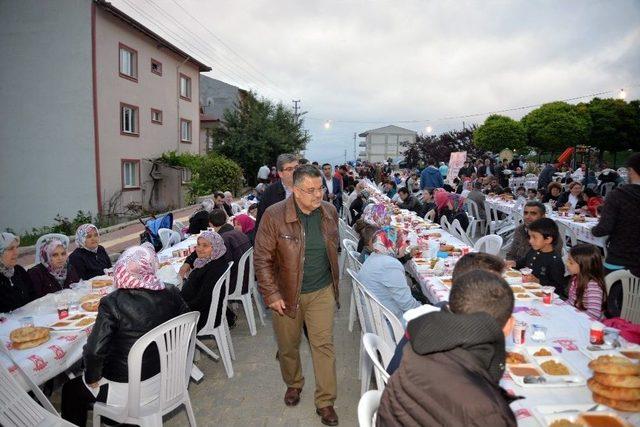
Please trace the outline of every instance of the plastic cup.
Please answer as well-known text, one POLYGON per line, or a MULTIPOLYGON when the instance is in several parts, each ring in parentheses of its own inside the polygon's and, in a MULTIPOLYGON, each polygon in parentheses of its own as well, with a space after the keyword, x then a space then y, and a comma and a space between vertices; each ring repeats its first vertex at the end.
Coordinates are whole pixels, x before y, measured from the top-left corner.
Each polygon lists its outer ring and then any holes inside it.
POLYGON ((31 316, 26 316, 21 318, 20 317, 19 322, 21 327, 32 327, 35 325, 34 322, 34 318, 31 316))

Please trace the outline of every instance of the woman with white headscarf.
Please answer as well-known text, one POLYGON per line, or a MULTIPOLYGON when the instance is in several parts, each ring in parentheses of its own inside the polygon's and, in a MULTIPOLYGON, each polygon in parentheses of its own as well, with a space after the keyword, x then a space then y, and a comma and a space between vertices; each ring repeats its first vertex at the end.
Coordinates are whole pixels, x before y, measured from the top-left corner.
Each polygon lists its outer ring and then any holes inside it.
MULTIPOLYGON (((228 266, 227 250, 223 239, 218 233, 211 231, 206 231, 198 236, 196 250, 197 257, 193 263, 193 268, 190 272, 182 288, 181 294, 191 310, 200 311, 200 318, 198 322, 198 331, 206 325, 209 314, 212 297, 213 287, 226 270, 228 266)), ((218 308, 217 317, 221 316, 221 304, 218 308)), ((224 288, 223 296, 227 290, 224 288)))
POLYGON ((28 272, 34 287, 36 298, 68 288, 72 283, 76 283, 80 281, 80 277, 75 269, 68 261, 68 257, 67 246, 60 240, 54 238, 45 242, 39 249, 41 262, 28 270, 28 272))
MULTIPOLYGON (((128 375, 128 354, 134 343, 143 335, 160 324, 189 311, 178 290, 173 286, 165 286, 157 276, 158 260, 154 250, 141 246, 135 246, 125 250, 114 266, 114 283, 117 289, 101 299, 95 324, 83 350, 84 375, 63 385, 61 410, 63 418, 79 426, 85 426, 87 418, 87 411, 93 402, 98 401, 116 405, 126 404, 128 375)), ((156 345, 151 344, 144 352, 142 358, 142 381, 156 376, 160 371, 160 362, 156 345)))
POLYGON ((19 242, 19 238, 11 233, 4 232, 0 234, 0 312, 5 313, 16 309, 35 299, 35 295, 32 283, 29 276, 23 267, 17 264, 19 242))
POLYGON ((81 279, 87 280, 104 274, 104 270, 112 267, 111 261, 104 247, 99 244, 99 232, 96 226, 92 224, 81 224, 76 231, 76 243, 77 247, 69 256, 69 263, 74 266, 81 279))

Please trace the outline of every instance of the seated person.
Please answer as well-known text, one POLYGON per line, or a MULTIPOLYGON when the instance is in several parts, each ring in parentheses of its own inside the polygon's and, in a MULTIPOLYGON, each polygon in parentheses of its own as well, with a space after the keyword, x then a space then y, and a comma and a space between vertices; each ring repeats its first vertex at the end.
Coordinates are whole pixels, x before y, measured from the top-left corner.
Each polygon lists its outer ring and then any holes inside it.
POLYGON ((406 209, 410 211, 419 212, 420 208, 420 204, 416 199, 409 191, 406 187, 403 187, 398 190, 399 199, 400 199, 397 203, 398 208, 402 209, 406 209))
POLYGON ((526 176, 525 175, 521 167, 519 166, 517 166, 514 171, 512 175, 513 178, 520 178, 524 176, 526 176))
POLYGON ((237 215, 233 218, 234 227, 239 231, 247 235, 253 234, 253 231, 255 227, 255 220, 257 212, 257 203, 251 204, 248 209, 246 214, 242 213, 237 215))
MULTIPOLYGON (((128 381, 128 355, 133 344, 148 331, 165 322, 189 311, 177 288, 165 285, 156 275, 158 260, 153 249, 144 246, 135 246, 125 250, 114 266, 114 283, 117 289, 101 299, 95 324, 83 350, 84 375, 67 382, 62 389, 61 413, 64 419, 81 427, 86 425, 87 411, 95 401, 119 405, 126 405, 128 381)), ((160 371, 160 362, 156 345, 152 343, 145 351, 142 357, 142 381, 156 376, 160 371)))
POLYGON ((11 233, 3 232, 0 235, 0 313, 7 313, 23 306, 36 298, 35 292, 29 276, 23 267, 17 264, 19 249, 19 238, 11 233))
POLYGON ((547 190, 541 201, 543 203, 551 203, 555 205, 557 201, 563 190, 562 184, 556 182, 552 182, 547 186, 547 190))
POLYGON ((567 302, 581 311, 586 311, 588 315, 598 320, 602 318, 603 313, 606 306, 607 296, 604 274, 603 261, 599 250, 596 246, 589 244, 579 244, 574 246, 570 249, 566 264, 568 270, 571 275, 567 302))
POLYGON ((424 218, 429 211, 437 209, 433 200, 433 196, 434 190, 429 188, 425 188, 422 192, 422 198, 420 201, 420 210, 421 211, 417 212, 420 217, 424 218))
POLYGON ((554 210, 558 210, 559 207, 563 206, 567 206, 576 211, 586 205, 586 203, 582 195, 583 188, 581 183, 577 181, 572 181, 568 187, 569 191, 562 193, 558 198, 554 207, 554 210))
POLYGON ((364 263, 368 257, 373 251, 372 246, 373 242, 373 238, 376 232, 380 230, 380 228, 374 225, 365 223, 363 222, 364 225, 360 228, 359 235, 360 235, 360 239, 358 243, 359 261, 362 263, 364 263))
POLYGON ((68 261, 67 247, 63 242, 54 238, 43 243, 39 249, 41 262, 28 270, 28 273, 33 284, 36 298, 68 288, 72 283, 76 283, 80 281, 80 277, 74 267, 68 261))
POLYGON ((481 192, 482 186, 482 182, 476 181, 473 185, 473 189, 467 194, 467 198, 475 203, 478 209, 478 214, 481 220, 485 220, 486 218, 485 206, 486 196, 481 192))
POLYGON ((382 191, 389 199, 393 199, 395 196, 397 192, 397 186, 394 180, 389 180, 385 182, 384 181, 382 191))
POLYGON ((535 188, 531 188, 527 190, 526 195, 527 200, 537 200, 538 190, 534 189, 535 188))
POLYGON ((454 193, 450 193, 442 190, 433 192, 436 206, 436 218, 433 222, 440 223, 442 216, 446 216, 450 224, 457 218, 463 229, 466 230, 469 225, 469 221, 465 211, 464 210, 464 197, 454 193))
POLYGON ((527 196, 527 192, 524 186, 519 186, 516 190, 516 192, 515 197, 517 198, 521 197, 526 198, 527 196))
MULTIPOLYGON (((528 227, 532 222, 545 217, 546 211, 545 207, 542 203, 535 201, 528 201, 523 208, 523 223, 515 228, 512 243, 506 253, 506 260, 513 261, 512 265, 515 265, 515 261, 525 257, 532 248, 529 242, 528 227)), ((562 252, 563 244, 560 238, 555 244, 555 250, 560 253, 562 252)))
POLYGON ((88 280, 96 276, 105 275, 104 270, 112 267, 111 261, 104 247, 99 244, 99 233, 97 227, 92 224, 84 224, 79 226, 76 232, 76 243, 77 247, 69 256, 69 263, 75 268, 81 279, 88 280))
POLYGON ((227 216, 232 216, 233 212, 231 204, 232 200, 232 196, 227 196, 223 193, 218 191, 214 193, 215 208, 222 209, 226 212, 227 216))
POLYGON ((516 426, 516 419, 509 405, 513 399, 498 385, 505 368, 505 336, 510 336, 515 320, 512 315, 514 304, 513 293, 505 280, 494 273, 480 270, 469 272, 458 277, 450 290, 449 309, 426 314, 409 322, 406 334, 410 343, 406 347, 399 367, 390 378, 383 392, 377 414, 377 425, 418 425, 427 426, 446 425, 450 426, 467 425, 473 420, 474 425, 499 426, 516 426))
POLYGON ((533 270, 532 275, 544 286, 553 286, 557 294, 562 298, 566 298, 566 288, 567 280, 565 277, 565 268, 562 258, 561 252, 557 251, 554 244, 560 239, 558 227, 554 221, 548 218, 541 218, 531 223, 528 227, 529 242, 532 248, 525 257, 517 260, 515 266, 518 269, 527 267, 533 270))
POLYGON ((201 203, 200 207, 190 216, 189 221, 188 234, 197 234, 201 231, 208 229, 208 217, 209 213, 215 208, 215 204, 213 200, 209 199, 204 199, 201 203))
POLYGON ((402 322, 402 314, 409 309, 420 306, 419 302, 414 299, 405 277, 405 271, 402 263, 397 259, 400 246, 404 246, 403 238, 394 234, 395 228, 388 231, 379 230, 374 234, 372 245, 373 253, 367 258, 358 273, 358 280, 376 297, 378 301, 391 311, 402 322))
POLYGON ((350 205, 349 209, 350 209, 352 224, 355 224, 356 221, 360 219, 363 213, 364 208, 366 205, 370 196, 368 190, 361 190, 360 192, 350 205))
MULTIPOLYGON (((200 312, 200 317, 198 323, 198 330, 202 329, 206 324, 208 319, 212 298, 212 294, 213 288, 220 277, 224 274, 228 267, 227 249, 222 237, 218 233, 211 231, 205 231, 198 238, 195 252, 197 257, 193 262, 193 269, 189 271, 181 291, 181 295, 191 310, 200 312)), ((224 288, 223 295, 227 292, 224 288)), ((216 316, 221 315, 218 312, 216 316)))
POLYGON ((585 205, 580 209, 585 213, 593 217, 597 217, 597 207, 604 204, 604 199, 601 195, 597 194, 594 190, 590 188, 586 188, 583 193, 583 200, 585 201, 585 205))

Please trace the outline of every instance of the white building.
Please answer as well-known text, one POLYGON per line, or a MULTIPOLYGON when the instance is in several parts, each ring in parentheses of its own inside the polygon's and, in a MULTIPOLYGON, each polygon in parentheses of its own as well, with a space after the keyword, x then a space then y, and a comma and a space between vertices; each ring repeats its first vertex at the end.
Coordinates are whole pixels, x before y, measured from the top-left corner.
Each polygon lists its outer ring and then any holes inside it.
POLYGON ((358 144, 366 150, 359 152, 359 160, 373 162, 384 162, 390 158, 395 159, 402 156, 406 148, 405 144, 415 142, 417 134, 415 131, 403 128, 394 125, 390 125, 385 127, 369 130, 358 135, 366 139, 358 144))

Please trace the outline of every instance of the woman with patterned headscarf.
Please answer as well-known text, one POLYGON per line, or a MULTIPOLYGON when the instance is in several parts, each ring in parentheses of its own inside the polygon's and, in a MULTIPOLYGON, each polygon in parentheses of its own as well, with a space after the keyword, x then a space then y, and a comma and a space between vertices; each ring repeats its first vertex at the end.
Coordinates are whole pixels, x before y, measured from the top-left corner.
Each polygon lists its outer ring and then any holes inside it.
POLYGON ((99 232, 96 226, 92 224, 84 224, 79 226, 76 232, 76 243, 77 247, 69 256, 69 263, 74 266, 79 275, 84 281, 104 274, 104 269, 111 268, 112 264, 110 259, 104 247, 99 244, 99 232))
MULTIPOLYGON (((200 311, 200 318, 198 322, 198 331, 206 325, 209 314, 212 297, 213 288, 217 281, 225 272, 228 266, 227 250, 224 242, 221 236, 217 233, 213 231, 206 231, 201 233, 197 240, 196 252, 197 256, 193 263, 193 268, 189 273, 187 278, 182 288, 182 296, 187 303, 191 310, 200 311)), ((220 303, 216 316, 220 316, 222 306, 220 303)), ((222 295, 227 291, 223 288, 222 295)))
POLYGON ((29 276, 23 267, 17 264, 19 242, 19 238, 11 233, 3 232, 0 235, 0 313, 5 313, 16 309, 35 299, 35 294, 31 280, 29 276))
POLYGON ((465 197, 455 193, 450 193, 444 190, 434 191, 434 200, 436 207, 436 213, 435 222, 440 223, 442 216, 446 216, 450 224, 454 219, 458 219, 463 229, 466 230, 469 224, 468 216, 464 210, 465 197))
POLYGON ((378 301, 395 314, 398 319, 402 321, 404 312, 422 305, 412 296, 410 288, 406 280, 404 267, 397 257, 403 252, 406 245, 403 233, 397 231, 393 228, 378 230, 373 236, 371 246, 373 253, 368 256, 358 273, 358 279, 365 287, 378 301))
POLYGON ((41 262, 30 269, 28 272, 34 287, 36 298, 41 297, 47 294, 56 292, 69 287, 71 283, 76 283, 80 281, 80 277, 74 267, 68 261, 67 246, 60 240, 53 238, 43 243, 39 249, 39 253, 41 262))
MULTIPOLYGON (((68 382, 63 386, 61 410, 63 418, 79 426, 86 426, 87 410, 96 401, 117 405, 126 404, 128 381, 128 354, 134 343, 142 336, 155 327, 173 318, 190 311, 181 297, 177 288, 170 285, 166 287, 157 276, 158 261, 154 251, 141 246, 134 246, 124 251, 114 266, 114 283, 117 289, 101 299, 95 324, 83 350, 84 375, 68 382)), ((142 381, 156 376, 160 371, 160 362, 156 345, 149 345, 142 357, 142 381)))

